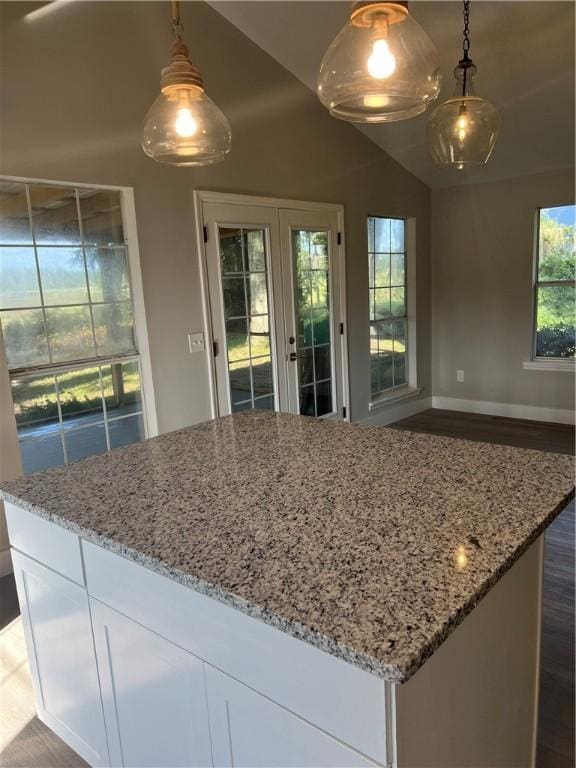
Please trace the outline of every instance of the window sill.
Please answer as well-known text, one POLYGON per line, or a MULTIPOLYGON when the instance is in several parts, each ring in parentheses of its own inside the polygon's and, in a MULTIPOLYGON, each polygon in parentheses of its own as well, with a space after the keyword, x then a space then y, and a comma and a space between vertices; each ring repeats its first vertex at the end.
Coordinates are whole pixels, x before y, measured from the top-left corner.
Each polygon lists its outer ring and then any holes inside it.
POLYGON ((407 385, 394 390, 387 394, 381 394, 374 400, 369 403, 369 411, 372 411, 382 407, 419 396, 423 391, 423 387, 414 387, 407 385))
POLYGON ((523 368, 526 370, 550 371, 563 372, 569 372, 574 373, 576 370, 576 361, 573 359, 536 359, 523 362, 523 368))

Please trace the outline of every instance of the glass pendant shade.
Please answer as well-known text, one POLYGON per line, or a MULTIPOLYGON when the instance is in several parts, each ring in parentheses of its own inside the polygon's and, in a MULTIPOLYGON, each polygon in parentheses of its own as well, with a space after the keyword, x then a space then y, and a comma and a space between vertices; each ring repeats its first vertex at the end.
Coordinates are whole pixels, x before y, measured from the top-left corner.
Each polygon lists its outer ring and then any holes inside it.
POLYGON ((231 148, 231 130, 225 115, 205 93, 200 72, 189 62, 186 46, 178 39, 174 45, 172 63, 162 71, 161 92, 145 117, 142 136, 142 147, 145 153, 156 161, 177 166, 194 166, 209 165, 223 160, 231 148))
POLYGON ((498 112, 490 102, 475 95, 472 81, 477 69, 468 59, 464 66, 460 63, 454 71, 457 82, 454 96, 438 106, 430 118, 427 129, 430 152, 437 165, 452 166, 460 170, 468 166, 485 164, 490 157, 498 136, 500 119, 498 112))
POLYGON ((429 103, 437 97, 440 87, 439 64, 435 47, 425 32, 409 14, 406 2, 357 2, 353 7, 350 20, 330 45, 321 63, 317 88, 319 99, 334 117, 354 122, 375 123, 407 119, 425 111, 429 103))

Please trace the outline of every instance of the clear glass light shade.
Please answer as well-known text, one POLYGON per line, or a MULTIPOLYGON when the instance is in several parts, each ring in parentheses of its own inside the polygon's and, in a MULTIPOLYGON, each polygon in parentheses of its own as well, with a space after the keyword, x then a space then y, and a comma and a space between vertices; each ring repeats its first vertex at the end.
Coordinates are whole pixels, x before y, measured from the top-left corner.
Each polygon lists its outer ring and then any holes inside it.
POLYGON ((226 117, 200 87, 173 87, 163 90, 146 115, 142 135, 142 148, 147 155, 159 162, 180 166, 195 166, 212 164, 223 160, 231 148, 231 129, 226 117))
POLYGON ((317 88, 319 99, 335 118, 356 122, 373 123, 395 121, 412 117, 425 111, 429 103, 437 97, 440 87, 439 63, 434 45, 424 31, 406 11, 393 17, 388 9, 394 3, 384 3, 375 5, 367 17, 352 17, 331 44, 324 57, 320 69, 317 88))
POLYGON ((468 166, 485 164, 491 155, 498 136, 500 120, 498 112, 492 104, 474 94, 472 82, 476 69, 473 65, 467 72, 466 84, 463 80, 463 70, 458 66, 455 71, 457 84, 454 96, 438 106, 430 118, 427 129, 429 150, 437 165, 449 165, 461 170, 468 166))

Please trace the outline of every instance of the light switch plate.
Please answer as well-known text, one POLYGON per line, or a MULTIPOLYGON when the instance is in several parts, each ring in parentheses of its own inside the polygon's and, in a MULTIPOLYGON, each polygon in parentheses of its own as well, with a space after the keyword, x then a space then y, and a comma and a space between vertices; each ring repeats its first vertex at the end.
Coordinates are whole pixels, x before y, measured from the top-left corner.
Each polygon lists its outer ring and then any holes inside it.
POLYGON ((205 348, 204 335, 201 331, 200 333, 188 333, 188 344, 190 353, 202 352, 205 348))

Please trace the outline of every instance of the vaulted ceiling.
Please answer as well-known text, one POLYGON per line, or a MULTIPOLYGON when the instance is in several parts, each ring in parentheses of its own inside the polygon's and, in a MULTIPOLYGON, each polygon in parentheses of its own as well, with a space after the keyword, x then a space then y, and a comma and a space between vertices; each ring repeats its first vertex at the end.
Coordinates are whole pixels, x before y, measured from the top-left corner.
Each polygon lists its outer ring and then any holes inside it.
MULTIPOLYGON (((415 175, 432 187, 444 187, 462 183, 510 178, 574 166, 575 79, 574 54, 574 3, 569 1, 474 0, 471 4, 471 55, 478 67, 476 90, 495 104, 501 114, 501 133, 492 157, 486 166, 469 172, 435 168, 429 156, 426 144, 427 114, 402 122, 358 127, 366 135, 415 175)), ((298 1, 270 0, 257 2, 241 0, 210 0, 210 5, 310 88, 315 90, 317 73, 324 52, 348 17, 350 2, 303 0, 298 1)), ((440 101, 452 94, 454 82, 451 72, 461 55, 462 8, 460 2, 418 0, 409 4, 412 15, 426 30, 438 49, 443 77, 440 101)))

